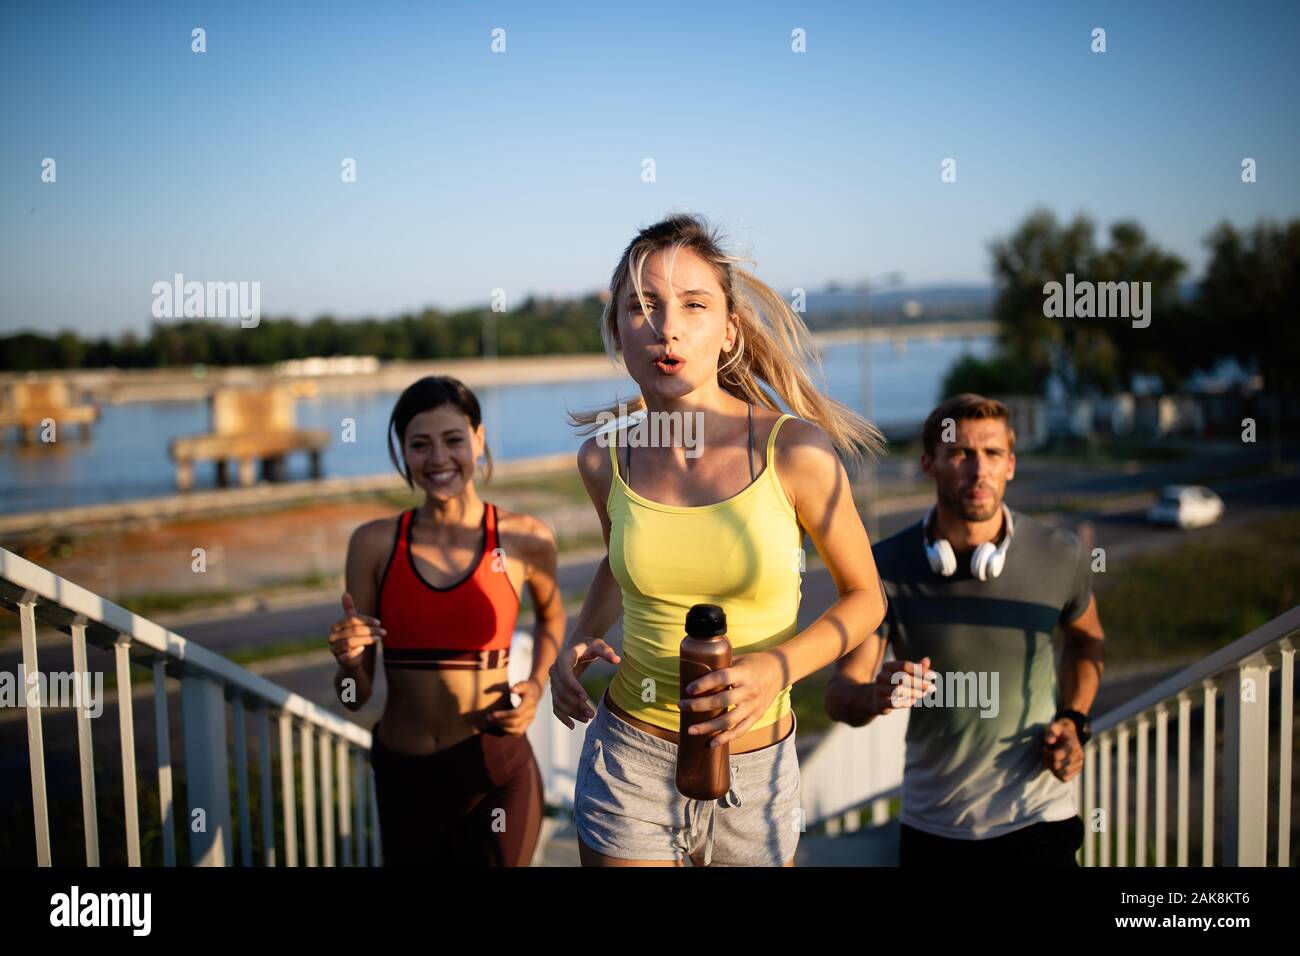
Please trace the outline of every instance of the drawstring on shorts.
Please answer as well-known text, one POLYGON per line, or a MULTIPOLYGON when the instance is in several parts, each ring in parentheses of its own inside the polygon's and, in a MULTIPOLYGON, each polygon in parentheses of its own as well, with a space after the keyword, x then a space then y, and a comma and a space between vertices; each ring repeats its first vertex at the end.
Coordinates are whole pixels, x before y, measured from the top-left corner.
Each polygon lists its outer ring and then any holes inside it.
POLYGON ((687 800, 687 816, 688 848, 698 830, 701 814, 707 814, 707 830, 703 865, 707 867, 711 864, 714 829, 714 817, 716 809, 739 808, 742 804, 742 796, 736 785, 736 769, 733 764, 730 768, 730 780, 728 792, 715 800, 687 800), (691 821, 692 809, 694 809, 694 822, 691 821))

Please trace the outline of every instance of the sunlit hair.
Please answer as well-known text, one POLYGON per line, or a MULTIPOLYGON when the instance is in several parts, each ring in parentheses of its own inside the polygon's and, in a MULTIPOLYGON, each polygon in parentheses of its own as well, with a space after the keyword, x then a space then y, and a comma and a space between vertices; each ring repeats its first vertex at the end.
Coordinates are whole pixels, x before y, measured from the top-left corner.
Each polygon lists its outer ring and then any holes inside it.
MULTIPOLYGON (((616 364, 624 364, 618 333, 618 309, 633 287, 642 309, 647 307, 641 279, 647 259, 660 250, 672 250, 667 257, 670 289, 672 260, 682 248, 691 250, 712 267, 723 292, 727 314, 737 314, 740 329, 732 349, 719 354, 718 383, 723 390, 744 401, 779 411, 779 407, 766 390, 770 389, 794 415, 820 427, 844 456, 859 461, 864 454, 879 455, 885 442, 875 424, 818 390, 808 372, 814 368, 821 377, 821 357, 804 322, 779 294, 740 265, 754 259, 726 254, 720 234, 700 215, 675 214, 640 231, 624 251, 612 275, 601 322, 601 332, 607 353, 616 364)), ((569 422, 583 434, 595 432, 612 416, 644 409, 644 397, 637 395, 605 406, 568 413, 569 422)))
MULTIPOLYGON (((469 420, 471 430, 476 430, 482 421, 480 405, 474 393, 459 380, 450 376, 440 375, 421 378, 406 388, 399 397, 391 414, 386 437, 390 459, 411 489, 414 485, 403 452, 407 427, 416 415, 449 403, 464 413, 469 420), (396 438, 396 449, 392 442, 396 438)), ((490 482, 493 468, 490 450, 484 445, 484 482, 490 482)))

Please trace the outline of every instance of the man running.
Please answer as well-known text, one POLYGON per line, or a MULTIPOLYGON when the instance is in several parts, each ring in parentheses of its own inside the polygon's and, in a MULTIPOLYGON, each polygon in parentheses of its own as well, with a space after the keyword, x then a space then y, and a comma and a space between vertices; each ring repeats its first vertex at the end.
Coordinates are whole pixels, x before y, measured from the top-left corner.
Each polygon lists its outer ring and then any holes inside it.
POLYGON ((922 471, 935 482, 937 501, 923 519, 873 547, 876 563, 888 597, 887 615, 878 632, 839 660, 824 697, 830 717, 857 727, 901 707, 910 708, 901 812, 900 863, 1073 865, 1084 834, 1071 781, 1083 767, 1083 746, 1090 735, 1088 717, 1103 671, 1104 638, 1091 585, 1090 558, 1074 535, 1003 506, 1004 489, 1015 472, 1014 433, 1004 404, 969 392, 947 399, 929 415, 923 429, 922 471), (1057 673, 1052 632, 1058 624, 1065 638, 1057 673), (882 664, 886 642, 893 645, 896 660, 882 664))

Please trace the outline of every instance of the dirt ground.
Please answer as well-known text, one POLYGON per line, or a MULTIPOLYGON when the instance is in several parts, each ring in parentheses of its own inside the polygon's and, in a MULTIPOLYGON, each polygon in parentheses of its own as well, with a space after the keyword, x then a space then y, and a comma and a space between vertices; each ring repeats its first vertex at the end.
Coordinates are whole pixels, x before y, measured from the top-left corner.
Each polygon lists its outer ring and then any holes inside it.
MULTIPOLYGON (((363 522, 393 515, 420 502, 416 494, 404 499, 377 495, 210 517, 191 517, 143 522, 109 533, 78 536, 65 543, 63 555, 48 548, 32 548, 23 555, 63 577, 115 601, 135 596, 239 593, 266 587, 321 584, 342 576, 349 536, 363 522)), ((489 486, 479 494, 509 510, 522 510, 539 516, 565 537, 600 533, 591 505, 578 502, 563 491, 489 486)))

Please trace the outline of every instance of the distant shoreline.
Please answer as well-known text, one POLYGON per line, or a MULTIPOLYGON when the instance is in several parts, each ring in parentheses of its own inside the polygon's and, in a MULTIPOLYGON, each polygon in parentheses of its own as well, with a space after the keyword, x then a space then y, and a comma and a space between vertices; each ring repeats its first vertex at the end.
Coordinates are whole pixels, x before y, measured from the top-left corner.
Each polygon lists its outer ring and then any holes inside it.
MULTIPOLYGON (((291 376, 277 374, 272 367, 215 367, 198 374, 192 369, 108 369, 0 374, 0 386, 32 378, 60 378, 67 382, 73 391, 91 401, 106 404, 172 401, 203 401, 215 387, 265 386, 274 383, 296 388, 306 395, 327 395, 399 392, 417 378, 432 374, 452 375, 471 388, 493 386, 628 378, 627 373, 602 352, 583 354, 386 362, 374 373, 347 375, 291 376)), ((915 338, 982 337, 997 333, 994 321, 965 321, 961 322, 920 322, 903 326, 842 330, 812 335, 818 348, 861 341, 868 336, 872 342, 915 338)))

